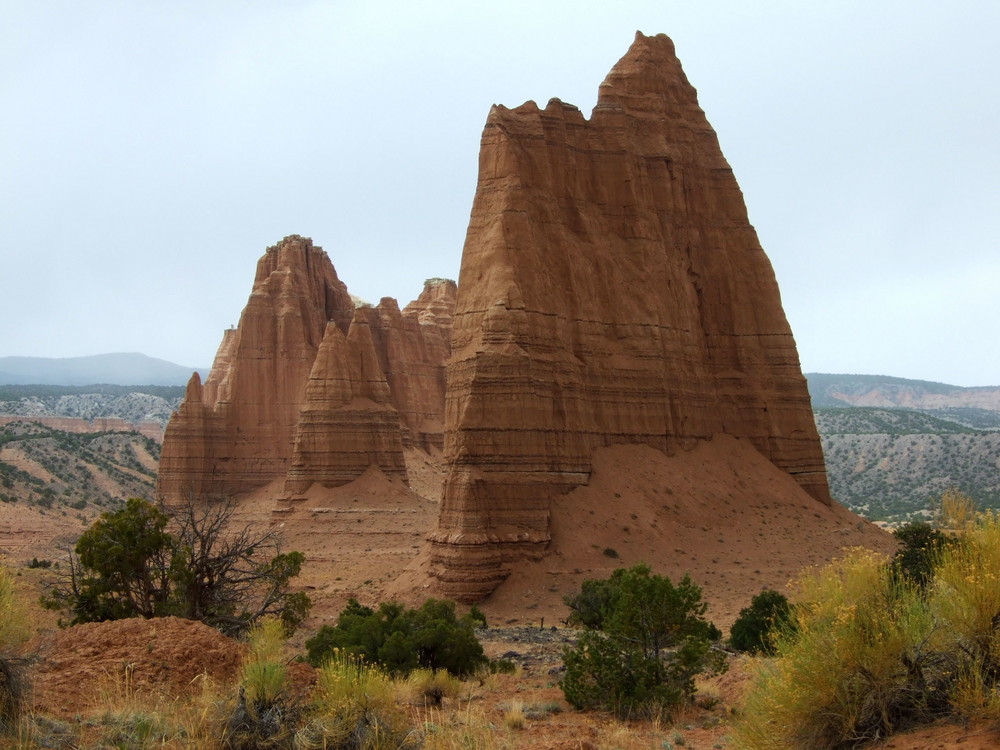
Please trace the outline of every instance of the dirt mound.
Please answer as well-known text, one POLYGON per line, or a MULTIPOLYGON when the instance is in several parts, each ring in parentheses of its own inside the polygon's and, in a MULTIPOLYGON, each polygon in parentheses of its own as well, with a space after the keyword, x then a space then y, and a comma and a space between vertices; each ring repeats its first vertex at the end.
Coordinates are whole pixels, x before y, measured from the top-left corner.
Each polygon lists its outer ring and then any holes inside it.
MULTIPOLYGON (((577 591, 585 578, 606 578, 615 569, 643 562, 676 581, 686 573, 703 588, 709 619, 726 630, 739 612, 763 588, 782 590, 808 566, 826 564, 851 547, 868 547, 888 554, 896 547, 893 537, 838 505, 824 505, 806 494, 796 481, 755 450, 748 441, 717 434, 711 441, 700 441, 694 449, 669 456, 642 445, 618 445, 595 451, 589 483, 553 500, 551 514, 552 539, 546 558, 518 565, 504 583, 479 605, 493 624, 559 623, 568 614, 562 596, 577 591)), ((389 589, 390 594, 413 602, 441 592, 413 584, 428 561, 425 551, 389 589)))
POLYGON ((41 636, 34 645, 39 658, 33 677, 35 711, 49 715, 67 717, 96 708, 110 696, 127 692, 155 693, 173 696, 187 691, 200 674, 221 682, 234 679, 240 667, 245 648, 216 630, 199 622, 172 617, 149 620, 136 619, 84 624, 41 636))

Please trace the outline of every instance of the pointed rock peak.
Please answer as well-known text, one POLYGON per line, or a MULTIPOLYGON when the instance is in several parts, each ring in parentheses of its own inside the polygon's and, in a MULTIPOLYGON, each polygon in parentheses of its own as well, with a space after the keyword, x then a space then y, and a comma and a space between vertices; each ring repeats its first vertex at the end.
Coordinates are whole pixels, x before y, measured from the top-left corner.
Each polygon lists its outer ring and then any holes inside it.
POLYGON ((423 323, 430 323, 446 325, 450 328, 457 296, 457 283, 450 279, 436 277, 425 280, 423 288, 417 299, 410 302, 402 311, 404 316, 411 317, 416 317, 423 323))
POLYGON ((314 245, 311 239, 293 234, 285 237, 278 243, 267 248, 265 256, 277 256, 277 262, 280 264, 293 263, 310 253, 317 251, 324 254, 322 248, 314 245))
POLYGON ((556 115, 576 119, 583 120, 583 116, 579 108, 575 105, 563 101, 556 97, 552 97, 546 105, 544 112, 548 115, 556 115))
POLYGON ((400 309, 397 301, 395 298, 386 296, 387 297, 382 297, 378 305, 378 310, 385 312, 393 313, 398 315, 400 309))
POLYGON ((203 391, 201 378, 199 372, 194 371, 187 384, 185 396, 186 403, 201 403, 203 391))
POLYGON ((541 114, 531 102, 515 110, 494 109, 482 139, 479 181, 464 247, 448 369, 445 455, 448 465, 438 530, 431 538, 430 566, 446 597, 473 599, 488 594, 506 574, 507 566, 544 555, 552 530, 552 501, 589 480, 596 448, 621 443, 646 445, 670 456, 721 433, 746 440, 823 504, 830 503, 819 439, 773 272, 747 217, 742 195, 667 36, 639 35, 601 85, 599 104, 586 126, 568 106, 552 100, 541 114))
POLYGON ((326 266, 330 266, 329 271, 333 271, 331 262, 326 252, 309 238, 293 234, 285 237, 277 244, 269 247, 259 261, 255 283, 263 281, 273 272, 280 269, 303 269, 312 274, 323 274, 328 272, 326 266))
POLYGON ((663 33, 647 37, 637 30, 635 40, 627 52, 612 69, 600 86, 595 113, 601 110, 625 109, 633 113, 646 113, 663 116, 679 103, 697 102, 696 91, 690 84, 676 55, 673 41, 663 33))
POLYGON ((526 115, 537 115, 541 110, 534 100, 528 100, 519 106, 511 108, 501 104, 494 104, 491 109, 487 118, 487 127, 488 125, 506 121, 511 118, 515 118, 526 115))
POLYGON ((311 238, 305 237, 296 234, 292 234, 285 237, 278 243, 274 246, 268 248, 268 252, 285 247, 293 246, 302 247, 312 247, 313 243, 311 238))
POLYGON ((353 330, 357 325, 369 326, 377 323, 379 319, 379 312, 378 308, 369 305, 367 306, 356 308, 348 331, 353 330))

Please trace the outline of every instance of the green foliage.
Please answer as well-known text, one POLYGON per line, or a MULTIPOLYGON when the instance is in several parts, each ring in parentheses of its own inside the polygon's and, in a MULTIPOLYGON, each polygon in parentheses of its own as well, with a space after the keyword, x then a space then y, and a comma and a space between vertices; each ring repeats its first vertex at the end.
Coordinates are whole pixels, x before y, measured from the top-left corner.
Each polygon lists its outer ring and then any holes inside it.
POLYGON ((75 549, 79 565, 88 572, 80 580, 80 592, 74 608, 74 622, 87 622, 135 617, 154 617, 168 614, 170 591, 169 567, 172 554, 172 537, 165 530, 170 517, 149 502, 133 497, 122 510, 102 515, 78 540, 75 549))
POLYGON ((730 631, 729 645, 739 652, 774 654, 775 636, 794 626, 791 607, 786 596, 774 590, 764 590, 753 598, 749 606, 741 610, 730 631))
POLYGON ((474 603, 463 619, 471 624, 475 629, 484 629, 488 627, 488 623, 485 615, 474 603))
POLYGON ((343 651, 334 651, 318 670, 316 685, 312 695, 313 709, 311 720, 295 734, 295 748, 331 748, 377 750, 414 750, 423 746, 420 733, 409 731, 406 718, 396 699, 396 686, 386 672, 378 666, 367 663, 359 657, 343 651))
POLYGON ((276 618, 264 618, 250 629, 248 649, 243 664, 239 697, 226 721, 226 746, 232 750, 258 750, 293 747, 294 726, 298 718, 297 708, 289 698, 287 674, 282 656, 286 633, 283 624, 276 618))
POLYGON ((232 635, 241 635, 265 615, 278 615, 289 633, 305 618, 310 602, 305 593, 288 593, 289 581, 299 573, 305 557, 299 552, 276 554, 276 539, 270 534, 255 536, 247 530, 230 530, 231 503, 164 509, 134 497, 120 510, 104 513, 78 540, 64 579, 51 587, 42 604, 68 612, 71 624, 136 617, 178 616, 201 621, 232 635))
POLYGON ((306 644, 309 662, 318 667, 336 651, 344 651, 380 665, 392 674, 406 674, 418 667, 432 670, 445 669, 454 675, 467 676, 488 662, 475 635, 470 620, 456 618, 454 602, 429 598, 419 609, 408 609, 395 602, 384 603, 376 610, 361 605, 353 598, 339 615, 337 626, 324 626, 306 644))
POLYGON ((675 586, 668 578, 652 574, 648 566, 638 565, 632 568, 616 570, 609 579, 602 581, 586 580, 579 594, 566 599, 572 611, 570 620, 586 627, 575 648, 564 648, 565 677, 559 682, 567 700, 576 708, 606 708, 624 716, 667 710, 689 700, 694 694, 694 677, 702 673, 719 673, 725 670, 724 655, 712 647, 721 635, 716 627, 704 619, 707 605, 701 601, 701 589, 686 576, 675 586))
POLYGON ((900 545, 892 560, 892 567, 894 572, 923 588, 929 583, 936 560, 944 549, 953 543, 954 539, 941 532, 926 522, 917 522, 904 525, 893 532, 900 545))
POLYGON ((599 630, 603 628, 605 618, 613 606, 615 598, 620 591, 622 578, 626 575, 627 570, 623 568, 614 571, 609 579, 602 580, 596 579, 587 579, 582 583, 580 593, 564 596, 564 603, 571 609, 567 624, 574 625, 579 625, 589 629, 599 630))
MULTIPOLYGON (((929 558, 930 571, 922 587, 913 576, 899 574, 897 566, 870 552, 858 551, 802 580, 794 613, 799 629, 777 638, 777 659, 762 661, 747 696, 736 737, 745 750, 788 750, 805 747, 828 750, 852 747, 943 716, 1000 721, 1000 548, 1000 518, 986 513, 964 532, 960 543, 949 543, 929 558)), ((912 533, 915 540, 929 537, 924 529, 912 533)))
POLYGON ((441 705, 444 698, 453 698, 458 696, 461 690, 461 683, 459 679, 453 676, 446 670, 434 670, 418 668, 410 672, 407 682, 410 688, 427 703, 437 706, 441 705))

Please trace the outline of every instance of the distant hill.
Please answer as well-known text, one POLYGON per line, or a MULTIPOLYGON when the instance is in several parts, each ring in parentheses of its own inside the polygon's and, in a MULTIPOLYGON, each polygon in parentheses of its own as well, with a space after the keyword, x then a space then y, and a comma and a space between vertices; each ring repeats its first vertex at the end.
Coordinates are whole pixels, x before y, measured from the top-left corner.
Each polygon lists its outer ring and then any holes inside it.
MULTIPOLYGON (((156 423, 161 434, 173 412, 179 407, 185 392, 183 386, 129 386, 107 385, 70 386, 35 385, 2 385, 0 389, 0 423, 9 422, 13 417, 49 423, 55 429, 72 430, 68 425, 62 426, 52 423, 52 419, 75 419, 95 423, 93 430, 98 431, 110 428, 99 426, 101 421, 120 419, 138 428, 145 423, 156 423)), ((149 431, 144 430, 147 435, 156 437, 149 431)))
POLYGON ((975 409, 1000 412, 1000 386, 964 387, 928 381, 915 380, 885 376, 814 373, 806 373, 813 408, 853 406, 914 408, 924 410, 959 409, 975 409))
POLYGON ((883 376, 824 374, 807 373, 807 377, 833 496, 851 509, 874 520, 902 521, 913 518, 935 505, 945 489, 956 488, 972 497, 980 508, 1000 509, 1000 387, 969 387, 883 376))
POLYGON ((28 384, 78 386, 94 384, 176 386, 184 386, 195 369, 207 376, 208 368, 190 368, 138 353, 114 353, 80 357, 60 358, 21 357, 17 356, 0 357, 0 385, 21 385, 28 384))
POLYGON ((855 511, 873 520, 908 521, 935 507, 944 490, 955 488, 970 496, 981 509, 1000 509, 1000 431, 972 429, 964 424, 917 410, 896 408, 851 407, 815 409, 817 425, 821 438, 831 491, 835 498, 855 511))
POLYGON ((0 425, 0 502, 25 504, 64 513, 68 510, 80 511, 89 516, 101 510, 117 507, 127 497, 153 498, 160 446, 153 440, 134 432, 68 433, 30 421, 0 425))

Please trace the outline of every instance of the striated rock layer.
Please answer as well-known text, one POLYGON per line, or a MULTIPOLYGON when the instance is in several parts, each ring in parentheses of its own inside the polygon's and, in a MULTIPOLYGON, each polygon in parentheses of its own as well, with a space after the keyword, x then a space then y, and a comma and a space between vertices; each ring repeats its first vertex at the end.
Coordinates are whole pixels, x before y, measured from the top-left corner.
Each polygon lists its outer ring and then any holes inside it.
POLYGON ((281 478, 288 493, 300 493, 314 482, 333 487, 352 481, 371 466, 406 480, 403 446, 443 444, 444 373, 455 294, 454 282, 432 280, 413 304, 401 313, 395 301, 386 297, 377 307, 356 307, 325 252, 307 239, 292 235, 268 250, 258 263, 253 289, 238 327, 226 332, 204 386, 196 373, 189 382, 185 400, 166 427, 157 492, 169 503, 188 496, 212 498, 241 495, 281 478))
POLYGON ((463 255, 448 374, 445 445, 448 470, 438 530, 431 535, 431 572, 446 595, 467 601, 482 598, 504 579, 512 561, 543 556, 551 537, 551 499, 587 482, 595 449, 621 443, 643 443, 670 455, 719 433, 745 439, 821 504, 830 502, 822 454, 792 334, 784 315, 773 271, 750 224, 739 187, 667 37, 637 35, 634 44, 604 80, 590 121, 575 107, 553 99, 542 111, 531 101, 515 109, 493 106, 482 137, 479 180, 463 255))

